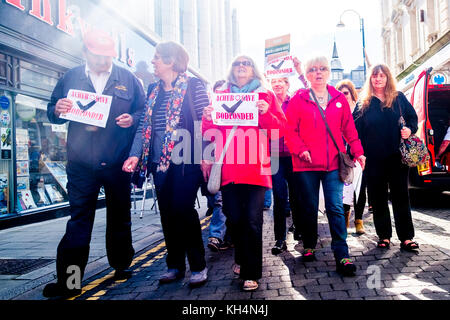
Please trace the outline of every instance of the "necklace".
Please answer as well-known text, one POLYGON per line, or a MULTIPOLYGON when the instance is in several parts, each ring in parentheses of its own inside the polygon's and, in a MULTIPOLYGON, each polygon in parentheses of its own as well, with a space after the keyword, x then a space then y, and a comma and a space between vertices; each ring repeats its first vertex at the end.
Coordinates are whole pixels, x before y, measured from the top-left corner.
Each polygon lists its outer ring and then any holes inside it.
POLYGON ((323 97, 317 96, 317 98, 319 102, 319 103, 323 104, 325 101, 325 97, 323 97))

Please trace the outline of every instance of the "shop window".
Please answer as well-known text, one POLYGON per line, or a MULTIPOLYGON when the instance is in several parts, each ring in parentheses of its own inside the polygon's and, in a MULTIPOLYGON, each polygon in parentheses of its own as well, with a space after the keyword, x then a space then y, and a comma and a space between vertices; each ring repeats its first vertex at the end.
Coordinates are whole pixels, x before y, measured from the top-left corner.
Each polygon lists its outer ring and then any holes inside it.
POLYGON ((7 67, 6 55, 2 54, 0 54, 0 84, 5 85, 6 85, 7 81, 7 77, 6 73, 7 67))
POLYGON ((21 60, 20 63, 20 89, 41 95, 50 96, 53 90, 56 85, 59 78, 59 73, 25 61, 21 60))
POLYGON ((12 125, 11 122, 12 98, 10 94, 4 90, 0 90, 0 149, 1 153, 0 162, 0 217, 10 213, 13 211, 11 199, 11 194, 13 177, 11 173, 13 168, 12 155, 12 133, 11 129, 12 125))
POLYGON ((67 124, 61 125, 51 124, 48 120, 46 111, 48 102, 23 95, 17 95, 16 100, 16 153, 17 175, 17 197, 16 210, 21 213, 28 210, 62 203, 68 201, 67 194, 67 180, 65 167, 67 160, 66 146, 67 136, 67 124))

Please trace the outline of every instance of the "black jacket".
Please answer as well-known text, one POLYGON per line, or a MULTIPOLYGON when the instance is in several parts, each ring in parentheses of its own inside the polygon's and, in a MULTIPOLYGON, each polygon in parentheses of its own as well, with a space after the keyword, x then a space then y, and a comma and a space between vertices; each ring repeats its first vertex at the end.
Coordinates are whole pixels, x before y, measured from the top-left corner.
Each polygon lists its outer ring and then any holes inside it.
POLYGON ((407 127, 411 130, 412 135, 418 130, 418 119, 415 111, 413 107, 402 92, 398 92, 397 98, 395 99, 391 108, 383 108, 379 99, 373 96, 367 109, 362 113, 360 108, 354 110, 355 125, 364 150, 365 155, 370 162, 387 158, 395 154, 400 154, 399 148, 401 137, 400 132, 401 128, 399 123, 400 115, 400 108, 407 127))
MULTIPOLYGON (((121 166, 128 156, 135 132, 144 107, 145 95, 142 86, 134 75, 129 71, 121 67, 114 65, 102 95, 113 96, 109 117, 105 128, 89 126, 78 122, 70 121, 68 129, 67 147, 68 161, 76 163, 94 169, 121 166), (134 125, 129 128, 121 128, 116 123, 115 118, 124 113, 129 113, 133 117, 134 125)), ((72 89, 82 90, 96 93, 91 81, 85 74, 85 66, 81 65, 70 70, 59 80, 52 94, 50 102, 46 112, 51 123, 61 124, 68 121, 57 117, 54 113, 56 103, 59 99, 67 97, 68 91, 72 89)))

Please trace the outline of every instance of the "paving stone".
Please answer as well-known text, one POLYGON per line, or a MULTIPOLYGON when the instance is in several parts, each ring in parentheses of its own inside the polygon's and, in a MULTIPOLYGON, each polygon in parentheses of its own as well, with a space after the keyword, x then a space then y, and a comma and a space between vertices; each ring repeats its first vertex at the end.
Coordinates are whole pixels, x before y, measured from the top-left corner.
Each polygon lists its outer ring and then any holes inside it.
POLYGON ((316 285, 314 286, 308 285, 304 287, 308 293, 312 293, 323 292, 333 291, 332 287, 329 285, 316 285))
POLYGON ((351 298, 352 297, 360 297, 362 298, 372 296, 376 296, 377 294, 378 293, 374 290, 376 289, 358 289, 356 290, 349 290, 348 292, 351 298))
POLYGON ((320 295, 324 300, 346 300, 349 298, 349 294, 345 291, 335 291, 331 292, 321 292, 320 295))

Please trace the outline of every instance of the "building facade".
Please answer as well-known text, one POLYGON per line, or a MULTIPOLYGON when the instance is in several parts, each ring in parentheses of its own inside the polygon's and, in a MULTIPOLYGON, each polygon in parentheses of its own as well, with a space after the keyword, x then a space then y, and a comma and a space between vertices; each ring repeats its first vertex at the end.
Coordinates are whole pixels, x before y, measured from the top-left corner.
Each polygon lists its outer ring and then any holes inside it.
POLYGON ((449 83, 450 69, 450 0, 380 0, 382 9, 382 32, 384 51, 384 60, 398 79, 398 89, 409 95, 418 76, 423 70, 432 67, 433 71, 431 81, 436 81, 437 84, 449 83))
MULTIPOLYGON (((49 122, 46 112, 51 94, 59 78, 68 70, 83 63, 82 52, 82 31, 93 27, 109 32, 115 40, 118 56, 113 62, 132 71, 146 88, 154 79, 150 62, 154 54, 157 43, 163 39, 147 28, 145 24, 152 25, 159 17, 151 10, 146 10, 140 20, 127 18, 120 13, 120 9, 105 5, 105 2, 92 0, 0 0, 0 128, 2 136, 0 166, 0 229, 14 224, 12 220, 38 221, 42 217, 53 217, 67 214, 68 202, 66 185, 67 181, 65 168, 67 160, 67 123, 63 125, 54 125, 49 122)), ((189 38, 196 33, 193 26, 196 22, 195 8, 188 7, 183 14, 183 20, 189 22, 191 35, 183 34, 185 41, 196 42, 195 38, 189 38)), ((188 72, 208 82, 208 79, 190 64, 188 72)), ((140 13, 142 8, 135 7, 128 2, 130 12, 140 13)), ((150 7, 151 1, 138 1, 141 5, 150 7)), ((167 28, 179 37, 178 28, 167 28)), ((166 6, 169 1, 162 1, 166 6)))
POLYGON ((240 41, 237 9, 231 8, 231 0, 131 0, 127 1, 117 0, 105 0, 104 4, 116 8, 131 20, 136 22, 140 27, 162 39, 180 42, 185 46, 190 56, 190 64, 208 79, 212 83, 225 77, 228 67, 233 57, 240 53, 240 41))
POLYGON ((331 76, 329 83, 330 85, 335 86, 340 80, 346 79, 350 80, 354 83, 355 87, 358 91, 363 87, 364 83, 364 66, 359 66, 355 69, 351 70, 349 73, 345 73, 340 60, 337 48, 336 42, 334 42, 332 58, 330 62, 331 76))

